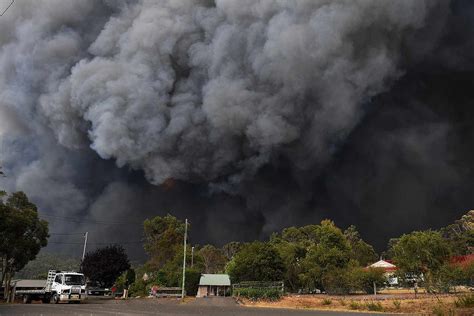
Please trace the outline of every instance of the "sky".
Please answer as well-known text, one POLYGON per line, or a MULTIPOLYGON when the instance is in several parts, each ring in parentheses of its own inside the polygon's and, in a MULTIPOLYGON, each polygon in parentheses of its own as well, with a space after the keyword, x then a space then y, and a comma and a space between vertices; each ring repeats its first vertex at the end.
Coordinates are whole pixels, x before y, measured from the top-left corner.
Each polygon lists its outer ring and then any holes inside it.
POLYGON ((297 0, 108 1, 17 0, 0 18, 0 162, 7 177, 0 179, 0 187, 8 191, 24 191, 39 208, 40 216, 50 222, 49 251, 81 255, 84 231, 88 231, 90 248, 114 242, 123 243, 132 258, 142 260, 142 221, 147 218, 168 213, 191 222, 191 243, 201 244, 262 239, 285 227, 312 224, 329 217, 342 229, 354 223, 364 238, 382 252, 390 238, 414 230, 437 228, 452 222, 473 207, 473 138, 474 2, 466 0, 369 0, 359 1, 297 0))

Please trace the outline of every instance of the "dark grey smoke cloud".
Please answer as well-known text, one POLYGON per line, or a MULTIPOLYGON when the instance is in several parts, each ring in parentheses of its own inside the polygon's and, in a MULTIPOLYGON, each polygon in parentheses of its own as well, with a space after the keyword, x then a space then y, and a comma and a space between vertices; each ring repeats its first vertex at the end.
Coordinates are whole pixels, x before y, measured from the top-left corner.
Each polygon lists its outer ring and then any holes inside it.
MULTIPOLYGON (((8 176, 0 181, 7 190, 24 190, 40 207, 56 233, 88 231, 96 242, 139 240, 142 218, 167 213, 192 218, 194 241, 221 243, 233 239, 261 238, 281 227, 318 221, 325 217, 334 218, 339 225, 358 224, 364 236, 381 248, 388 238, 407 230, 442 225, 472 206, 471 190, 472 123, 466 119, 472 111, 473 31, 473 5, 468 1, 377 1, 220 1, 17 1, 0 20, 0 121, 1 161, 8 176)), ((129 244, 130 252, 139 247, 129 244)))

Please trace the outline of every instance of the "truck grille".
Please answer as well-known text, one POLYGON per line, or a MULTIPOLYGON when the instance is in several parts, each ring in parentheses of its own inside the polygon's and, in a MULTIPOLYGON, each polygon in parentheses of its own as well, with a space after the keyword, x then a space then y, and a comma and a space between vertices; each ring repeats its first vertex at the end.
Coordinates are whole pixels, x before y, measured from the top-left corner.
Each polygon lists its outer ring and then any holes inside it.
POLYGON ((79 287, 72 287, 71 290, 71 294, 80 294, 81 290, 81 288, 79 287))

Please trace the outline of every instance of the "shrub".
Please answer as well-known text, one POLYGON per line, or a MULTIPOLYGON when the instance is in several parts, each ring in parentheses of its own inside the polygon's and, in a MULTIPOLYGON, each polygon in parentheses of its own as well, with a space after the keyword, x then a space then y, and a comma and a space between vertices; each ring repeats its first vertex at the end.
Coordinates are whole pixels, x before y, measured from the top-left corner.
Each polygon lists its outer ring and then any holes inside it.
POLYGON ((138 278, 130 285, 129 292, 131 296, 146 296, 148 295, 147 290, 147 284, 140 278, 138 278))
POLYGON ((439 270, 434 273, 433 277, 427 285, 430 289, 432 288, 436 291, 440 293, 449 293, 453 287, 457 285, 462 284, 465 278, 465 273, 462 268, 458 266, 454 266, 450 264, 444 264, 439 270))
POLYGON ((349 305, 352 310, 356 310, 360 308, 360 307, 359 303, 355 302, 356 301, 351 301, 350 304, 351 305, 349 305))
POLYGON ((401 306, 401 301, 397 300, 395 300, 392 302, 394 306, 397 310, 400 310, 401 306))
POLYGON ((243 288, 235 290, 235 291, 234 295, 238 295, 249 299, 255 301, 260 300, 264 300, 275 301, 280 299, 281 297, 281 292, 277 289, 252 288, 243 288))
POLYGON ((473 308, 474 306, 474 294, 469 294, 461 296, 455 300, 455 306, 461 308, 473 308))
POLYGON ((432 314, 438 316, 449 316, 454 315, 454 310, 450 309, 446 309, 442 304, 437 304, 439 305, 435 305, 432 310, 432 314))
POLYGON ((444 316, 444 310, 442 306, 438 305, 437 305, 432 308, 432 314, 438 316, 444 316))
POLYGON ((366 304, 366 308, 370 311, 382 311, 384 310, 383 307, 380 302, 370 302, 366 304))
POLYGON ((364 291, 369 294, 374 294, 374 282, 378 288, 382 287, 386 281, 385 272, 382 268, 372 268, 366 269, 360 268, 356 268, 351 271, 353 282, 356 288, 364 291))
POLYGON ((133 269, 129 269, 120 275, 115 282, 114 286, 115 285, 119 291, 122 291, 130 286, 135 282, 135 272, 133 269))
POLYGON ((334 269, 326 272, 323 276, 322 281, 324 288, 328 294, 341 295, 348 294, 351 290, 353 286, 351 277, 349 269, 334 269))
POLYGON ((345 300, 344 299, 340 299, 339 301, 340 305, 345 306, 346 304, 345 300))
POLYGON ((322 303, 324 305, 328 305, 332 304, 332 300, 327 298, 325 298, 322 303))

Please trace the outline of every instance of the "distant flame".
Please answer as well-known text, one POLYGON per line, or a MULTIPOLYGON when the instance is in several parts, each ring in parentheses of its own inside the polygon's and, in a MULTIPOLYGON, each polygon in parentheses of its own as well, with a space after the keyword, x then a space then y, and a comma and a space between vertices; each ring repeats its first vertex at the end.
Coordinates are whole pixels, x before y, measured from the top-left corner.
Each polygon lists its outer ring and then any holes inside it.
POLYGON ((171 190, 175 187, 176 181, 172 178, 167 178, 161 185, 166 191, 171 190))

